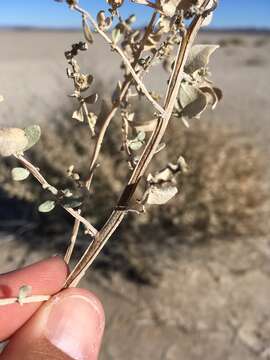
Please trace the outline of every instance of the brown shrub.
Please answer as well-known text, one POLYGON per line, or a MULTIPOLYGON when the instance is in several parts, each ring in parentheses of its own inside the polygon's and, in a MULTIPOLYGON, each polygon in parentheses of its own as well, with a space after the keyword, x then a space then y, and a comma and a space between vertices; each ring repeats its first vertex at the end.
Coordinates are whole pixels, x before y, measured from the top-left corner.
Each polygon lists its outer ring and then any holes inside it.
MULTIPOLYGON (((231 239, 237 235, 252 235, 264 232, 266 185, 262 153, 244 136, 216 124, 193 121, 191 129, 186 129, 174 119, 167 134, 170 138, 168 149, 157 155, 152 165, 158 171, 169 161, 175 161, 179 155, 183 155, 190 167, 189 173, 179 178, 180 194, 165 206, 150 208, 145 215, 129 215, 127 220, 120 228, 103 253, 98 259, 97 264, 104 270, 117 269, 140 280, 153 282, 153 275, 160 271, 160 256, 177 257, 177 246, 184 243, 189 244, 215 237, 231 239)), ((53 185, 63 188, 73 186, 72 181, 66 178, 66 170, 70 164, 76 164, 76 170, 85 178, 87 173, 91 143, 87 126, 72 123, 66 115, 65 119, 43 130, 42 140, 39 145, 33 148, 31 155, 32 162, 37 164, 53 185)), ((119 150, 120 146, 117 142, 121 129, 117 118, 106 138, 103 152, 100 160, 101 166, 97 170, 91 193, 87 197, 84 208, 87 218, 99 228, 119 195, 122 180, 126 177, 127 166, 119 150)), ((10 183, 8 167, 12 165, 10 161, 1 169, 0 178, 3 188, 9 194, 36 204, 47 198, 33 179, 15 185, 10 183)), ((59 209, 49 216, 40 214, 39 234, 62 232, 71 227, 73 221, 59 209)))

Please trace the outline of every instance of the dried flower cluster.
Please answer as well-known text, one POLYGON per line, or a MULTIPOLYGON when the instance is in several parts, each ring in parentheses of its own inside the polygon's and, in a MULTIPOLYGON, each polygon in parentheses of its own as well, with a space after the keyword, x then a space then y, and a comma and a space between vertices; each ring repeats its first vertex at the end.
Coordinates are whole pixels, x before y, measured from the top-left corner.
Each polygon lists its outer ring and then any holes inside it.
POLYGON ((210 23, 213 11, 217 4, 217 0, 132 0, 135 6, 145 6, 152 9, 152 15, 146 27, 139 30, 136 25, 136 17, 132 15, 125 19, 121 15, 121 10, 124 0, 107 0, 107 7, 99 11, 96 18, 79 6, 79 0, 61 0, 81 16, 84 40, 71 46, 65 53, 68 67, 67 75, 73 84, 73 91, 70 96, 76 99, 78 105, 73 113, 71 121, 86 122, 89 126, 89 141, 96 143, 90 159, 89 176, 82 180, 80 175, 74 171, 74 164, 67 164, 67 175, 74 180, 77 189, 57 189, 45 179, 38 168, 24 158, 24 152, 38 141, 41 130, 36 125, 25 129, 0 129, 0 156, 15 156, 23 167, 12 169, 13 180, 24 181, 30 173, 39 181, 42 186, 54 199, 49 199, 38 207, 41 212, 49 212, 58 204, 75 218, 74 228, 65 260, 69 261, 73 250, 80 225, 83 225, 90 238, 89 246, 69 276, 65 286, 76 286, 114 231, 130 211, 142 213, 151 205, 163 205, 179 192, 175 178, 188 171, 188 166, 180 153, 172 163, 165 164, 153 174, 147 174, 148 166, 156 153, 167 150, 162 140, 172 116, 179 118, 188 127, 192 118, 199 118, 208 107, 215 108, 222 95, 221 91, 209 80, 210 74, 208 67, 211 55, 219 47, 215 45, 193 45, 200 28, 210 23), (121 116, 122 126, 121 149, 127 163, 128 182, 123 185, 123 190, 118 202, 103 227, 98 230, 83 217, 83 207, 84 199, 91 188, 92 180, 99 166, 99 157, 107 130, 118 111, 121 116), (89 91, 94 77, 83 72, 77 58, 78 53, 91 51, 91 45, 97 38, 96 33, 106 42, 111 50, 119 55, 123 78, 117 84, 111 98, 111 108, 105 119, 100 120, 102 109, 102 95, 89 91), (144 77, 153 67, 161 64, 168 75, 166 94, 156 94, 144 85, 144 77), (130 101, 133 97, 143 98, 153 106, 152 117, 142 122, 138 122, 130 101), (145 192, 139 197, 136 191, 139 183, 144 183, 145 192), (99 106, 100 111, 93 111, 93 103, 95 110, 99 106))

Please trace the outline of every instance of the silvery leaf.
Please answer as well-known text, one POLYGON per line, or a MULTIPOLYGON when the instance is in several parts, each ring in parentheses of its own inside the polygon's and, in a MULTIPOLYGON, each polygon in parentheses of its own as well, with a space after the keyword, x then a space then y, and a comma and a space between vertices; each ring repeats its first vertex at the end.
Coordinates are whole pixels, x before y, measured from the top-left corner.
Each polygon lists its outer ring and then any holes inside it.
POLYGON ((219 48, 219 45, 194 45, 191 50, 185 66, 185 71, 190 74, 194 73, 198 69, 206 67, 208 65, 210 57, 214 51, 218 48, 219 48))
POLYGON ((192 118, 195 117, 199 117, 204 110, 206 109, 207 105, 207 99, 203 92, 196 88, 196 87, 186 84, 182 84, 180 90, 180 103, 183 109, 181 113, 182 117, 192 118))
POLYGON ((178 191, 177 187, 173 186, 162 186, 154 185, 149 188, 146 203, 152 205, 162 205, 166 203, 174 197, 178 192, 178 191))
POLYGON ((83 122, 84 120, 84 116, 83 107, 81 106, 80 105, 79 109, 74 111, 72 115, 72 118, 78 121, 83 122))
POLYGON ((32 291, 32 287, 29 285, 24 285, 19 288, 18 298, 17 298, 20 305, 22 305, 26 297, 30 296, 32 291))
POLYGON ((19 167, 17 167, 12 169, 11 174, 14 181, 22 181, 26 179, 27 179, 30 174, 30 173, 27 169, 19 167))
POLYGON ((15 154, 23 152, 28 145, 28 140, 25 133, 22 129, 16 128, 0 128, 0 156, 6 157, 15 154))
POLYGON ((129 142, 129 148, 134 151, 138 151, 143 145, 143 143, 141 141, 137 140, 133 140, 129 142))
POLYGON ((55 207, 55 201, 47 201, 43 203, 39 206, 39 209, 38 207, 39 212, 46 213, 52 211, 55 207))
POLYGON ((41 136, 41 129, 39 125, 31 125, 24 129, 25 134, 28 140, 28 144, 26 148, 23 150, 27 150, 29 149, 36 144, 39 140, 41 136))
POLYGON ((140 141, 144 141, 146 136, 145 132, 141 131, 137 134, 137 139, 140 141))

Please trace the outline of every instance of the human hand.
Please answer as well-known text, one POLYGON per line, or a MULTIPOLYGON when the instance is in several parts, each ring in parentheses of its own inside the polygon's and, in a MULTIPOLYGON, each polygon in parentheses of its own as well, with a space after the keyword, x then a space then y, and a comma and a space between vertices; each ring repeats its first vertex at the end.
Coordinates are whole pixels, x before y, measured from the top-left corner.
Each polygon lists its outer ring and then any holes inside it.
MULTIPOLYGON (((98 299, 91 293, 83 289, 70 288, 62 291, 43 304, 39 303, 26 304, 22 306, 18 303, 0 307, 0 341, 10 339, 8 345, 0 356, 0 360, 66 360, 70 359, 87 360, 97 360, 104 329, 104 314, 102 306, 98 299)), ((0 298, 17 297, 19 288, 23 285, 30 285, 32 289, 32 295, 49 295, 54 294, 61 290, 68 272, 66 264, 57 256, 16 271, 0 275, 0 298)))

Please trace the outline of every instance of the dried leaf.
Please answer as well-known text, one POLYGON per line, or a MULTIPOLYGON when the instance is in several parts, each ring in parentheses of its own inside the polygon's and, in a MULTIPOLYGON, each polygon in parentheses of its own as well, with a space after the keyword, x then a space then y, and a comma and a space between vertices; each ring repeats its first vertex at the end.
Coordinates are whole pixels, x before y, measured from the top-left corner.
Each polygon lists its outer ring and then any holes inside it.
POLYGON ((178 190, 176 186, 166 186, 152 185, 149 189, 148 191, 146 203, 152 205, 162 205, 166 203, 174 197, 178 192, 178 190))
POLYGON ((6 157, 14 154, 21 153, 24 151, 28 144, 28 140, 25 133, 22 129, 16 128, 2 128, 4 129, 0 129, 0 156, 6 157))
POLYGON ((212 21, 213 17, 213 12, 211 12, 205 19, 202 24, 202 27, 205 27, 210 25, 212 21))
POLYGON ((157 122, 156 118, 151 120, 147 121, 135 121, 131 123, 131 126, 138 131, 151 132, 155 129, 157 122))
POLYGON ((215 108, 218 102, 218 98, 213 88, 209 86, 203 86, 205 87, 200 87, 200 90, 206 95, 208 104, 210 104, 212 108, 212 109, 216 109, 215 108))
POLYGON ((47 213, 51 211, 55 208, 55 201, 47 201, 43 203, 39 206, 38 211, 42 213, 47 213))
POLYGON ((122 85, 120 81, 118 81, 117 85, 112 95, 112 102, 114 105, 118 103, 117 102, 119 101, 119 98, 121 93, 122 85))
POLYGON ((83 106, 80 106, 79 109, 74 111, 72 115, 72 118, 81 122, 85 121, 84 120, 84 117, 83 106))
POLYGON ((185 174, 188 173, 189 169, 188 164, 187 164, 185 159, 183 158, 185 157, 180 156, 177 161, 177 165, 180 167, 180 171, 185 174))
POLYGON ((84 99, 85 102, 89 104, 93 104, 97 102, 98 98, 98 94, 96 93, 94 94, 93 94, 85 98, 84 99))
POLYGON ((180 1, 181 0, 160 0, 161 6, 161 8, 163 12, 166 16, 170 17, 174 16, 177 6, 180 1))
POLYGON ((217 48, 219 48, 219 45, 194 45, 191 50, 185 66, 185 71, 190 74, 194 73, 197 70, 201 68, 205 68, 208 64, 210 59, 210 57, 217 48))
POLYGON ((204 110, 206 109, 207 105, 207 98, 202 91, 191 85, 189 85, 185 83, 184 82, 181 86, 180 91, 180 103, 183 109, 180 116, 190 118, 196 117, 199 117, 204 110))
POLYGON ((127 23, 125 24, 131 25, 136 22, 136 16, 133 14, 131 15, 127 18, 125 22, 127 23))
POLYGON ((121 30, 117 27, 113 29, 112 32, 112 41, 115 46, 120 40, 122 36, 121 31, 121 30))
POLYGON ((17 168, 13 168, 11 172, 12 178, 15 181, 22 181, 26 179, 27 179, 30 174, 30 173, 27 169, 19 167, 15 167, 17 168))
POLYGON ((223 95, 222 90, 216 87, 213 87, 213 89, 215 92, 219 101, 221 101, 223 97, 223 95))
POLYGON ((89 42, 91 45, 93 42, 93 36, 89 25, 85 16, 83 16, 82 19, 82 24, 84 36, 88 43, 89 42))
POLYGON ((97 121, 97 117, 95 113, 91 112, 89 114, 88 112, 87 118, 88 124, 93 135, 95 135, 95 126, 97 121))
POLYGON ((24 129, 25 134, 28 140, 28 144, 26 148, 24 149, 26 150, 30 149, 33 146, 38 142, 41 136, 41 130, 40 126, 36 125, 32 125, 24 129))
POLYGON ((102 9, 97 15, 97 20, 99 28, 104 31, 108 30, 112 24, 112 18, 108 17, 106 17, 105 13, 102 9))

